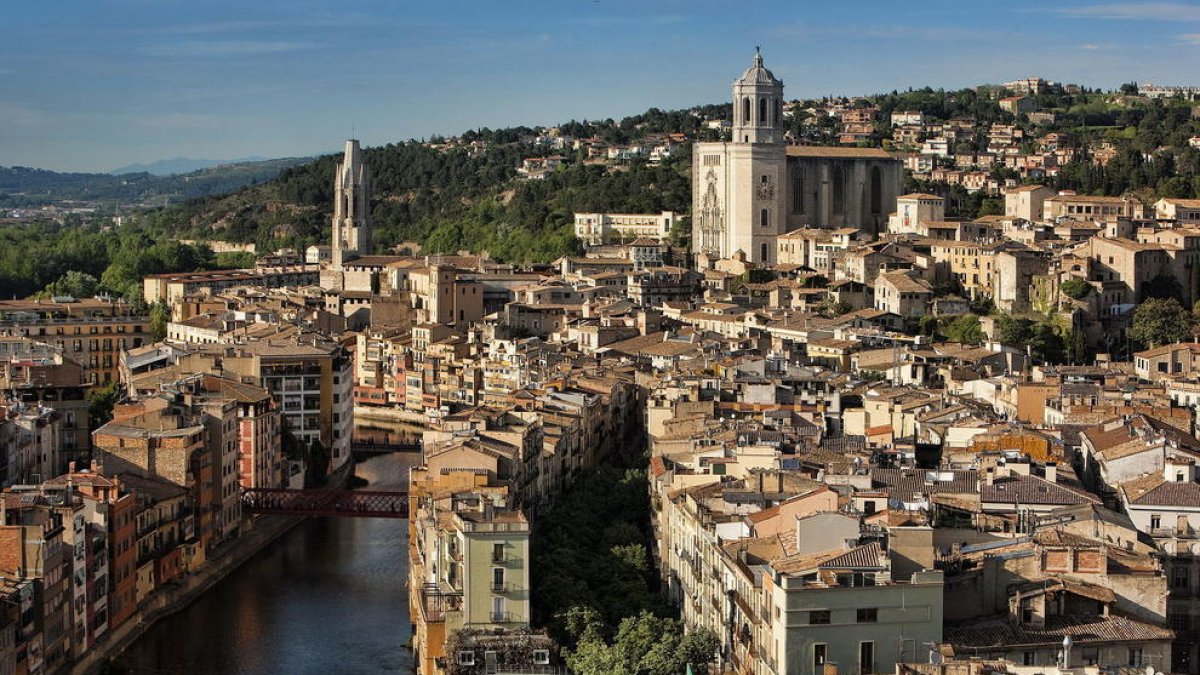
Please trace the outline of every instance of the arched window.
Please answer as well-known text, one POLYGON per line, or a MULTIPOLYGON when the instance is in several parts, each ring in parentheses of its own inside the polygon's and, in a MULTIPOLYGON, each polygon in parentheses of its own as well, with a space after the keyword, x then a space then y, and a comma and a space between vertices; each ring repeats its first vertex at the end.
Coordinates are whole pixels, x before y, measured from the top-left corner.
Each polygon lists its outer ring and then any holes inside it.
POLYGON ((773 124, 778 127, 781 123, 782 118, 781 111, 781 105, 779 99, 774 99, 774 115, 773 124))
POLYGON ((759 123, 764 125, 767 121, 767 98, 759 98, 759 123))
POLYGON ((769 209, 764 208, 760 210, 760 227, 765 228, 769 227, 770 224, 769 219, 769 209))
POLYGON ((744 96, 743 100, 742 111, 742 124, 748 124, 752 123, 750 98, 744 96))
POLYGON ((871 213, 875 215, 882 214, 882 180, 880 168, 876 166, 871 168, 870 189, 870 197, 871 213))
POLYGON ((792 213, 803 213, 805 204, 804 201, 804 177, 802 168, 798 166, 794 166, 792 170, 792 180, 791 209, 792 213))
POLYGON ((764 242, 761 246, 761 251, 760 262, 769 262, 768 249, 768 245, 764 242))
POLYGON ((845 180, 843 171, 841 167, 835 167, 833 170, 832 183, 832 212, 837 215, 844 214, 844 202, 845 180))

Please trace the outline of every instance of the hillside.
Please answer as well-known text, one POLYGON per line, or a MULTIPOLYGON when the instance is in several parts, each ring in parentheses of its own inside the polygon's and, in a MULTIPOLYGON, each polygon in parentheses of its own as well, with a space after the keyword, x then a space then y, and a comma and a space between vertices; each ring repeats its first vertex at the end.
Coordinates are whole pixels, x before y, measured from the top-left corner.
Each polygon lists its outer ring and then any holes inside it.
POLYGON ((144 172, 120 175, 97 173, 64 173, 25 167, 0 167, 0 207, 27 207, 71 201, 95 203, 111 203, 131 206, 170 203, 215 194, 223 194, 274 178, 284 168, 311 161, 307 158, 288 158, 221 165, 171 176, 157 176, 144 172))
POLYGON ((205 169, 235 164, 268 161, 267 157, 255 156, 232 160, 220 160, 198 159, 180 157, 158 160, 147 163, 134 163, 114 169, 108 172, 113 175, 122 175, 134 173, 147 173, 161 177, 194 172, 205 169))
MULTIPOLYGON (((578 211, 656 212, 663 210, 688 211, 690 196, 688 177, 690 146, 683 146, 668 161, 655 165, 637 161, 620 167, 574 162, 540 180, 519 179, 516 170, 522 158, 539 152, 522 143, 494 144, 481 153, 460 147, 443 149, 413 141, 365 150, 365 159, 373 174, 373 217, 376 245, 379 251, 401 241, 418 241, 431 251, 484 250, 501 259, 519 262, 548 260, 576 250, 572 213, 578 211)), ((256 242, 262 250, 285 246, 301 249, 311 243, 328 242, 335 156, 327 156, 310 163, 285 170, 275 179, 227 196, 194 200, 147 214, 148 228, 184 238, 214 238, 238 242, 256 242)))

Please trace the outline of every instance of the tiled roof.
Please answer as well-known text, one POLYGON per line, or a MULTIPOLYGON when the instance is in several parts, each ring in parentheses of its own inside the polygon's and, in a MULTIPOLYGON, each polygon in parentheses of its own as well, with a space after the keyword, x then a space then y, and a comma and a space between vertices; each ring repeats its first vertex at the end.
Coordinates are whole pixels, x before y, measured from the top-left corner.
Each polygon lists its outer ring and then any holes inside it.
POLYGON ((871 475, 873 487, 888 487, 895 494, 903 495, 905 498, 916 493, 976 493, 978 489, 978 473, 972 470, 943 472, 914 469, 882 468, 872 468, 871 475), (935 480, 940 475, 950 474, 950 481, 935 480))
POLYGON ((789 145, 785 151, 788 157, 842 158, 885 159, 890 160, 894 159, 890 153, 878 148, 865 148, 818 146, 803 146, 789 145))
POLYGON ((878 540, 870 543, 854 548, 839 556, 826 560, 820 564, 820 568, 825 569, 883 569, 880 559, 884 554, 881 546, 878 540))
POLYGON ((1142 490, 1133 495, 1127 489, 1126 494, 1131 503, 1139 505, 1167 506, 1178 507, 1200 507, 1200 483, 1186 482, 1161 481, 1156 487, 1142 490))
POLYGON ((1080 615, 1048 617, 1045 627, 1018 624, 1006 615, 1002 617, 945 625, 944 640, 958 649, 1011 649, 1018 646, 1061 646, 1063 637, 1070 635, 1076 645, 1128 641, 1159 641, 1172 639, 1174 635, 1171 629, 1119 616, 1104 617, 1080 615))
POLYGON ((1017 475, 998 479, 991 485, 983 485, 980 489, 982 502, 1057 505, 1073 505, 1099 501, 1096 497, 1071 490, 1055 483, 1051 483, 1042 478, 1034 476, 1017 475))

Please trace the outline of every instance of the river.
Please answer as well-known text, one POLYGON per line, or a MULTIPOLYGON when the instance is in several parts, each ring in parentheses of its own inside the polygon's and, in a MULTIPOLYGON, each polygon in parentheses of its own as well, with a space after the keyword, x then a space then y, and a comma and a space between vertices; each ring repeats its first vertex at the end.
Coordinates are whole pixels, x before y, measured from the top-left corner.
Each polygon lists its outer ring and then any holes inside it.
MULTIPOLYGON (((189 607, 159 622, 120 657, 117 663, 135 674, 185 674, 193 675, 411 672, 410 629, 405 582, 407 578, 407 520, 320 517, 301 523, 207 592, 189 607)), ((371 456, 358 464, 355 474, 369 481, 368 489, 406 489, 408 468, 419 459, 415 452, 371 456)))

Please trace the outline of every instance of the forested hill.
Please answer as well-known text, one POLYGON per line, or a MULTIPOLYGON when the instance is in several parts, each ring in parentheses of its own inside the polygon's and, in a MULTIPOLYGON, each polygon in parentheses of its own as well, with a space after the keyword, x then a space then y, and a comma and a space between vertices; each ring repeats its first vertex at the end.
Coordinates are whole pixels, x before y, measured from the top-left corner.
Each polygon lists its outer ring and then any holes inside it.
POLYGON ((225 194, 248 185, 273 179, 284 168, 311 161, 307 158, 286 158, 227 164, 170 176, 157 176, 145 172, 117 175, 98 173, 66 173, 26 167, 0 167, 0 207, 20 208, 72 201, 130 206, 178 201, 216 194, 225 194))
MULTIPOLYGON (((687 211, 691 202, 688 173, 690 146, 684 145, 668 160, 656 165, 638 161, 618 166, 591 164, 574 160, 540 180, 521 179, 516 170, 524 157, 550 152, 519 143, 489 142, 486 150, 436 147, 415 141, 365 149, 364 155, 373 177, 372 213, 377 251, 403 241, 420 241, 428 251, 451 252, 464 249, 487 251, 499 259, 519 262, 548 260, 576 250, 572 213, 579 211, 657 212, 664 210, 687 211)), ((257 243, 262 251, 285 246, 301 249, 312 243, 328 242, 336 156, 326 156, 310 163, 284 170, 276 179, 226 196, 190 200, 146 215, 148 228, 182 238, 208 238, 257 243)))

